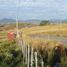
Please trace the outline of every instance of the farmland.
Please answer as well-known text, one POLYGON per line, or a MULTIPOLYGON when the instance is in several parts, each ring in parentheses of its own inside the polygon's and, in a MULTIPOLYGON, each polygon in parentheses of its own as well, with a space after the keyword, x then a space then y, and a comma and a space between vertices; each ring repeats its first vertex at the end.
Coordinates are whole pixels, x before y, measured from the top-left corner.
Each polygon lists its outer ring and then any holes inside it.
MULTIPOLYGON (((21 32, 23 34, 18 34, 20 35, 19 41, 17 44, 17 40, 11 41, 8 40, 7 37, 8 32, 12 32, 16 33, 16 27, 14 24, 12 28, 12 26, 5 26, 8 28, 3 28, 0 33, 0 49, 1 47, 0 53, 0 57, 2 57, 2 61, 1 59, 0 62, 1 67, 5 67, 3 66, 10 67, 14 67, 12 66, 17 67, 26 67, 22 65, 26 65, 24 64, 23 63, 23 56, 25 57, 26 52, 24 50, 26 49, 27 46, 28 48, 28 44, 32 49, 33 47, 34 55, 36 50, 37 53, 38 51, 38 56, 40 57, 40 55, 43 55, 42 59, 45 58, 46 55, 47 58, 47 55, 48 54, 48 58, 47 59, 46 57, 46 62, 48 59, 49 61, 47 62, 45 63, 45 60, 43 60, 45 65, 47 65, 47 63, 49 62, 50 65, 50 61, 51 62, 50 59, 52 56, 52 51, 57 44, 62 46, 62 44, 64 49, 61 50, 63 50, 62 53, 67 46, 67 42, 65 41, 67 37, 67 24, 60 24, 56 25, 51 25, 37 26, 33 26, 35 27, 29 26, 23 27, 19 25, 20 29, 19 27, 19 33, 21 32), (47 54, 46 53, 45 55, 45 50, 46 51, 47 54), (24 49, 23 51, 22 48, 24 49), (8 63, 9 61, 9 65, 8 63), (23 52, 24 51, 24 54, 23 52)), ((61 59, 62 60, 61 65, 64 65, 61 67, 65 67, 64 66, 67 60, 65 58, 67 58, 67 56, 65 57, 64 53, 63 56, 61 59), (63 60, 65 59, 65 61, 63 60)), ((38 58, 38 61, 41 61, 41 59, 42 58, 38 58)), ((31 53, 31 48, 30 51, 31 53)), ((30 58, 30 55, 29 56, 30 58)))

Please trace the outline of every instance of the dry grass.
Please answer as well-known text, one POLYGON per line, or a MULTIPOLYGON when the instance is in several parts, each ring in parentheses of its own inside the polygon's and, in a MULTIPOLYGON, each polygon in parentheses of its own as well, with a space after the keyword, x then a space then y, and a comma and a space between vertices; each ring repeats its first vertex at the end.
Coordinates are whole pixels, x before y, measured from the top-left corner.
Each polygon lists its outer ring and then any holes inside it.
POLYGON ((51 25, 43 26, 39 26, 35 27, 27 28, 22 29, 23 33, 27 35, 30 34, 49 34, 50 36, 50 34, 54 35, 52 34, 57 35, 61 35, 62 33, 63 36, 67 36, 67 24, 61 24, 59 25, 51 25))
POLYGON ((67 35, 67 24, 62 24, 58 25, 54 25, 40 26, 28 28, 25 28, 20 31, 24 32, 22 34, 24 41, 26 41, 26 42, 31 44, 31 46, 38 49, 44 47, 44 49, 47 45, 48 48, 53 48, 56 44, 60 44, 58 42, 54 41, 49 41, 44 39, 36 38, 32 38, 27 35, 32 35, 30 34, 34 35, 32 34, 41 35, 46 35, 44 34, 48 35, 47 34, 51 35, 64 36, 66 37, 67 35))
MULTIPOLYGON (((24 40, 26 43, 30 43, 34 48, 42 48, 42 44, 43 46, 44 44, 43 48, 44 47, 48 44, 48 46, 52 48, 52 47, 56 45, 57 42, 55 41, 49 41, 44 39, 32 38, 27 35, 33 34, 40 35, 50 34, 48 35, 56 35, 65 36, 66 38, 67 34, 67 24, 61 24, 59 25, 54 25, 40 26, 33 27, 27 28, 29 27, 21 29, 22 33, 22 36, 24 40), (55 30, 56 29, 58 30, 55 30)), ((15 32, 16 30, 17 29, 13 30, 15 29, 9 29, 8 31, 7 30, 5 34, 4 31, 1 33, 0 31, 0 35, 6 38, 5 36, 8 36, 6 34, 7 32, 11 31, 15 32)), ((4 39, 4 38, 3 37, 3 39, 4 39)))

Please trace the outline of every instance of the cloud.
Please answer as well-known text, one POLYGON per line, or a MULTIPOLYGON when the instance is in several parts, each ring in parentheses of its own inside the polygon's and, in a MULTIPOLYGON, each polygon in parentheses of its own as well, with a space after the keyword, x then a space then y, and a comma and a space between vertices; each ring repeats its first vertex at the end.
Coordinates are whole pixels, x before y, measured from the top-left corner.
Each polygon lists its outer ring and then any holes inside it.
POLYGON ((0 14, 3 13, 4 13, 3 18, 4 16, 4 15, 7 16, 6 13, 7 15, 8 13, 8 17, 9 16, 11 16, 15 13, 14 17, 17 13, 21 19, 23 16, 24 18, 28 19, 26 18, 32 18, 30 17, 34 16, 34 18, 45 18, 46 15, 46 18, 62 18, 60 17, 65 18, 67 14, 67 0, 0 0, 0 14))

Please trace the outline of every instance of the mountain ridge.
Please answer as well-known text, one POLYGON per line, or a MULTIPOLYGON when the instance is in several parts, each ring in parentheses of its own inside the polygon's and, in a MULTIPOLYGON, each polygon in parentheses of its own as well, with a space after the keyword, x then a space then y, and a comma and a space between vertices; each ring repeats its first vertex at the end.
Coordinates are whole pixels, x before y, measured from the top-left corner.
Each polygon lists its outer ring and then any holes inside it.
MULTIPOLYGON (((30 19, 26 20, 18 20, 18 22, 22 22, 25 23, 23 22, 28 23, 40 23, 42 21, 46 21, 44 20, 33 19, 30 19)), ((16 21, 16 19, 5 18, 1 18, 3 19, 0 19, 0 23, 15 23, 16 21)), ((59 22, 57 23, 62 22, 67 22, 67 19, 63 19, 65 20, 48 20, 51 24, 51 22, 54 23, 59 22)))

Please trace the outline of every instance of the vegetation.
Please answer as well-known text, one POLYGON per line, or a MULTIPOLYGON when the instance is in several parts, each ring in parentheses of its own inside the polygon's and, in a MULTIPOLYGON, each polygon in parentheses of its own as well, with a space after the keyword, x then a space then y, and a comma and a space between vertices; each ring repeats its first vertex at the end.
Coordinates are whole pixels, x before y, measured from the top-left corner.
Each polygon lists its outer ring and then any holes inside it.
POLYGON ((51 24, 50 23, 47 19, 46 21, 42 21, 40 24, 40 26, 47 25, 51 24))
MULTIPOLYGON (((7 39, 6 41, 0 41, 0 67, 25 67, 27 66, 23 66, 23 56, 21 50, 21 48, 17 45, 15 41, 11 41, 13 42, 9 41, 9 43, 7 39)), ((31 39, 31 41, 29 43, 30 46, 34 48, 34 52, 37 51, 38 53, 38 65, 41 67, 41 60, 42 58, 44 62, 44 66, 46 67, 48 64, 50 66, 52 64, 52 60, 51 60, 53 56, 54 52, 53 48, 54 48, 57 43, 58 42, 53 41, 55 42, 51 41, 44 40, 34 39, 35 40, 31 39)), ((61 57, 60 55, 61 59, 61 64, 60 62, 61 67, 66 67, 67 66, 66 61, 67 63, 67 58, 66 60, 67 56, 65 56, 63 53, 61 57)), ((65 45, 64 50, 66 48, 67 49, 65 45)))
POLYGON ((21 50, 18 45, 14 42, 2 41, 0 43, 0 67, 17 67, 17 65, 21 65, 22 64, 18 64, 22 62, 22 55, 21 50))
MULTIPOLYGON (((23 34, 23 40, 27 43, 25 44, 29 44, 31 48, 32 46, 34 48, 34 52, 37 51, 38 53, 38 65, 41 67, 40 64, 41 66, 40 62, 41 62, 43 58, 44 64, 45 67, 48 65, 51 66, 53 62, 53 60, 55 53, 56 53, 54 48, 57 46, 55 45, 59 43, 58 42, 44 39, 34 38, 33 38, 28 35, 35 35, 33 34, 38 35, 44 35, 42 34, 46 35, 45 34, 55 35, 53 34, 58 35, 62 35, 60 33, 62 32, 64 37, 65 36, 67 35, 67 31, 66 27, 67 29, 67 24, 63 24, 63 25, 58 26, 60 25, 52 25, 40 26, 29 28, 25 28, 21 30, 23 34), (65 29, 63 31, 59 29, 65 29), (45 30, 47 30, 49 31, 45 32, 45 30), (55 29, 58 29, 56 32, 55 29), (49 30, 52 30, 51 33, 49 30)), ((13 42, 6 40, 0 40, 0 67, 26 67, 26 65, 23 66, 23 55, 21 49, 15 41, 11 41, 13 42)), ((61 60, 61 64, 60 62, 61 67, 67 67, 67 46, 65 46, 67 45, 63 46, 63 51, 61 52, 63 52, 61 56, 60 55, 61 60)), ((6 33, 2 33, 4 32, 0 33, 1 36, 6 36, 6 33)), ((64 45, 63 43, 62 45, 64 45)))
POLYGON ((50 25, 40 26, 28 28, 23 28, 22 30, 24 35, 34 35, 32 34, 39 35, 51 35, 60 36, 67 37, 67 24, 60 24, 56 25, 50 25))

